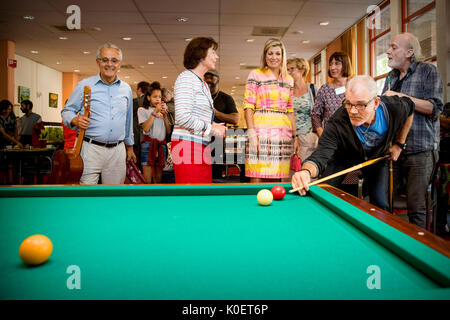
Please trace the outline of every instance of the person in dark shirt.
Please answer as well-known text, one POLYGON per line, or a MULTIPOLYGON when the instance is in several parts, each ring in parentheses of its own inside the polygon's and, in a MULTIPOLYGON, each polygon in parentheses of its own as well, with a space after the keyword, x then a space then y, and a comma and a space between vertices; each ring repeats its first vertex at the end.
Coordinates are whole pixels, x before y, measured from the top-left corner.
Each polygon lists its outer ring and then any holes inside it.
MULTIPOLYGON (((236 108, 235 102, 231 96, 219 90, 219 83, 220 75, 217 70, 213 69, 208 71, 204 76, 204 80, 208 85, 210 89, 211 95, 213 99, 214 111, 214 122, 228 124, 233 125, 237 125, 239 120, 239 114, 236 108)), ((220 164, 213 164, 212 169, 213 179, 221 179, 224 166, 220 164)), ((214 148, 212 151, 212 159, 218 158, 214 148)))
POLYGON ((204 81, 208 84, 214 104, 214 111, 215 115, 214 122, 235 125, 237 125, 239 120, 239 114, 236 108, 235 102, 231 96, 219 90, 219 85, 220 73, 216 70, 209 70, 204 76, 204 81))

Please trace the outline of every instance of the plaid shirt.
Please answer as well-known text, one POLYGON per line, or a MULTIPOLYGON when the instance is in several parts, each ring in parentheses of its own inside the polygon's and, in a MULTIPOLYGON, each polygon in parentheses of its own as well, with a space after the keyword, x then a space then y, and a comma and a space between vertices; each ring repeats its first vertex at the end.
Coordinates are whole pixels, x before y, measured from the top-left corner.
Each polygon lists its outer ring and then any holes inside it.
POLYGON ((398 69, 394 69, 389 73, 384 85, 383 93, 388 90, 388 82, 387 80, 390 76, 390 86, 392 91, 400 92, 412 97, 428 101, 433 104, 433 110, 431 114, 427 115, 415 111, 414 116, 414 120, 406 141, 407 146, 405 151, 406 155, 426 151, 439 149, 440 114, 443 109, 443 84, 439 72, 435 66, 431 64, 422 62, 413 62, 410 66, 405 76, 401 81, 399 78, 400 73, 398 69), (402 83, 397 82, 402 81, 402 83))

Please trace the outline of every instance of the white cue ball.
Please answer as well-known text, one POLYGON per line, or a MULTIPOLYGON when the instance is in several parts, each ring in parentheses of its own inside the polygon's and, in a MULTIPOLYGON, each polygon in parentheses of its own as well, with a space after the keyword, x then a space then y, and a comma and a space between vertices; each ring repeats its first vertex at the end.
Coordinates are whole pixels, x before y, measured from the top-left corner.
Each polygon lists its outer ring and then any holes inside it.
POLYGON ((257 200, 259 204, 263 206, 267 206, 271 204, 273 200, 273 195, 271 191, 267 189, 263 189, 259 191, 257 195, 257 200))

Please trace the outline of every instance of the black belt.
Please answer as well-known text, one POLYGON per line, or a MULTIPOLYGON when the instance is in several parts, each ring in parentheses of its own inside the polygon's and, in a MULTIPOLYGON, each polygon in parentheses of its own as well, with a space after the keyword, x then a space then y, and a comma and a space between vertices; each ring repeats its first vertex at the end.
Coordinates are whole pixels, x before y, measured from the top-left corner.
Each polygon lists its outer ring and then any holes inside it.
POLYGON ((96 145, 97 145, 109 148, 115 147, 124 141, 119 141, 115 143, 104 143, 96 141, 90 138, 84 137, 83 140, 87 142, 92 143, 96 145))

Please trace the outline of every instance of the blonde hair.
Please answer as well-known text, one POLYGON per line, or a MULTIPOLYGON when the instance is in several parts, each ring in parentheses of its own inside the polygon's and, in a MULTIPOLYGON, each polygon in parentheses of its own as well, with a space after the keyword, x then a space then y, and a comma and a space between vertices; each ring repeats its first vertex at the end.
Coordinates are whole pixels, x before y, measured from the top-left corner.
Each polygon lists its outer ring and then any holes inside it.
POLYGON ((305 80, 310 70, 309 64, 306 59, 295 57, 297 58, 292 58, 287 60, 287 64, 291 64, 292 63, 296 65, 296 66, 299 70, 303 69, 304 71, 302 76, 305 80))
POLYGON ((261 70, 263 70, 267 67, 266 56, 270 48, 275 47, 280 47, 282 52, 282 54, 281 75, 286 78, 288 74, 287 69, 287 65, 286 50, 284 44, 279 40, 274 38, 270 38, 272 39, 267 40, 265 44, 263 52, 261 56, 260 67, 261 70))

